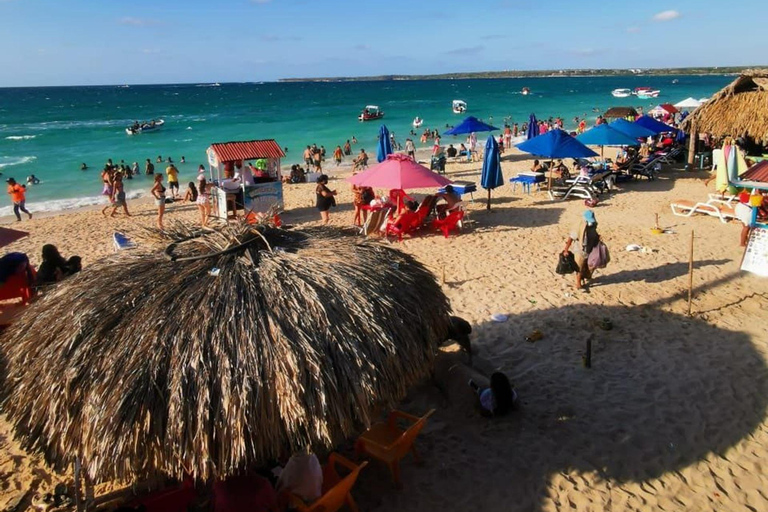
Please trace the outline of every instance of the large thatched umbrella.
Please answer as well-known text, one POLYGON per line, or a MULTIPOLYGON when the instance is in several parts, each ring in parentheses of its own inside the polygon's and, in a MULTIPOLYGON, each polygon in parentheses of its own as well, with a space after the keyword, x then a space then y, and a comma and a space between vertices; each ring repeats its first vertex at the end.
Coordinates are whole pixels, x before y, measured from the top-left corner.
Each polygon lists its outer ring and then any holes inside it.
POLYGON ((745 71, 730 84, 714 95, 685 119, 682 126, 685 131, 708 132, 718 137, 728 136, 749 138, 762 145, 768 145, 768 69, 754 69, 745 71))
POLYGON ((375 405, 393 406, 409 387, 429 373, 437 341, 447 336, 449 304, 432 274, 412 257, 380 244, 362 243, 333 231, 290 231, 240 226, 182 241, 189 233, 179 225, 171 235, 179 243, 162 253, 139 255, 95 264, 66 281, 34 305, 2 336, 5 411, 25 445, 42 451, 51 465, 62 467, 79 457, 87 474, 96 481, 137 478, 158 473, 174 476, 223 477, 303 446, 330 447, 369 424, 375 405))

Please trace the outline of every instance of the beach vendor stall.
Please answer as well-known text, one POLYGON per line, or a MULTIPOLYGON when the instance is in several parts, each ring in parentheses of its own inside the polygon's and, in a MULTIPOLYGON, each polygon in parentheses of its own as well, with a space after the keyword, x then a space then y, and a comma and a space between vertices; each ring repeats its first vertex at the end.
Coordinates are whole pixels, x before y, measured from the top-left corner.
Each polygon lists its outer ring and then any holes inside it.
POLYGON ((239 210, 245 215, 252 213, 264 213, 276 205, 281 208, 283 204, 282 184, 280 174, 280 159, 285 156, 280 146, 272 139, 260 140, 213 143, 207 150, 207 156, 210 169, 210 177, 213 185, 210 193, 213 201, 212 214, 223 219, 236 218, 239 210))

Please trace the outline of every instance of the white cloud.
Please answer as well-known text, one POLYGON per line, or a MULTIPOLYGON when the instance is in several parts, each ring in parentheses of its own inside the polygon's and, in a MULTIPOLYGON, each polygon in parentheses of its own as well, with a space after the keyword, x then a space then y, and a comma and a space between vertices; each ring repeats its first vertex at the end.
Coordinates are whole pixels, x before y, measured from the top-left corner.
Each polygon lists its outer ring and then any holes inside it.
POLYGON ((630 26, 632 27, 628 27, 626 30, 627 33, 638 33, 641 31, 640 27, 634 26, 630 26))
POLYGON ((125 25, 138 26, 142 26, 155 25, 159 23, 159 21, 151 19, 147 19, 131 17, 124 17, 119 20, 119 23, 125 25))
POLYGON ((667 10, 658 13, 653 16, 653 20, 661 22, 670 21, 679 18, 681 15, 679 11, 673 10, 667 10))

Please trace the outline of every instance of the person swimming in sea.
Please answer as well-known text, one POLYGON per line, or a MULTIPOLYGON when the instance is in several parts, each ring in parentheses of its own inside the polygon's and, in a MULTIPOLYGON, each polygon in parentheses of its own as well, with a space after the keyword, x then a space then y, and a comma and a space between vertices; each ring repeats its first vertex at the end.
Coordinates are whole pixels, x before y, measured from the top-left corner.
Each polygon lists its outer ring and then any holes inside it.
POLYGON ((28 176, 26 182, 27 180, 27 184, 34 185, 39 184, 40 182, 40 180, 33 174, 29 176, 28 176))
POLYGON ((88 168, 87 164, 83 162, 81 165, 80 169, 83 170, 87 170, 88 168))

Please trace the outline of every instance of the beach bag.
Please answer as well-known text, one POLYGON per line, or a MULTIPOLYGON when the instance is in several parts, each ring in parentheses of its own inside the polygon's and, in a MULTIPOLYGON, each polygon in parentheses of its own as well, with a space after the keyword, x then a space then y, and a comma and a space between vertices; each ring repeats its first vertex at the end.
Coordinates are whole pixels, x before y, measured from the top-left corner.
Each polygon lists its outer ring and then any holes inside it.
POLYGON ((601 241, 593 248, 588 257, 588 266, 593 269, 598 268, 605 268, 610 261, 610 255, 607 246, 601 241))
POLYGON ((570 274, 578 271, 578 266, 576 263, 573 253, 569 251, 566 256, 561 252, 559 255, 559 259, 556 268, 556 273, 561 275, 570 274))

